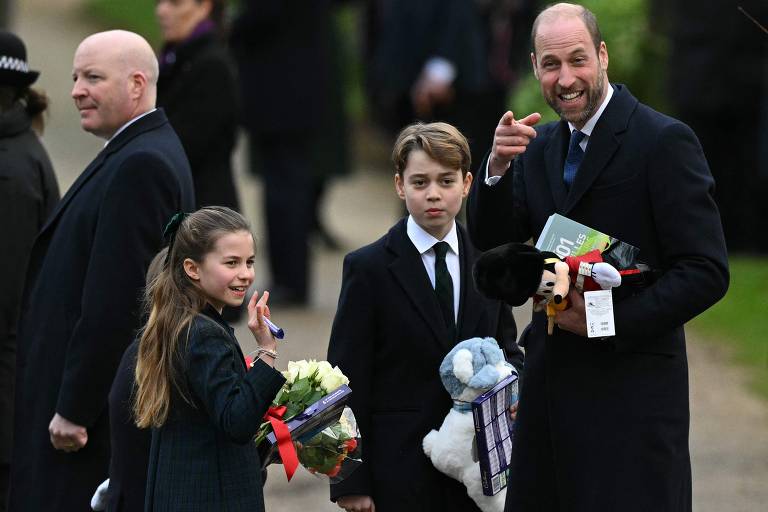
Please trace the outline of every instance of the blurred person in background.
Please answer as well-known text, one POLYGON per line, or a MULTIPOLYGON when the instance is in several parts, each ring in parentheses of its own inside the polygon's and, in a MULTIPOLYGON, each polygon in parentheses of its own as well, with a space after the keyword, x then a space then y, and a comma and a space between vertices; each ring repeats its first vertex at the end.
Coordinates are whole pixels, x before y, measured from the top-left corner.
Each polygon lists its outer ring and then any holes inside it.
POLYGON ((10 26, 10 21, 12 17, 14 9, 13 2, 12 0, 0 0, 0 28, 5 28, 10 26))
POLYGON ((500 112, 505 111, 508 91, 517 82, 518 70, 527 68, 528 33, 536 11, 534 0, 376 0, 369 0, 367 4, 367 89, 373 109, 373 119, 393 135, 406 125, 416 121, 444 121, 456 126, 469 139, 472 162, 480 162, 492 142, 492 135, 487 128, 496 124, 500 112))
POLYGON ((739 10, 738 5, 763 26, 768 26, 768 3, 764 0, 716 0, 705 2, 679 0, 662 4, 667 15, 670 46, 667 84, 671 103, 679 119, 689 125, 699 138, 716 183, 714 196, 719 209, 729 253, 755 253, 768 254, 768 240, 758 232, 758 224, 768 213, 765 197, 768 192, 768 169, 760 154, 766 146, 766 111, 762 106, 768 91, 768 35, 739 10), (738 129, 723 129, 723 118, 733 116, 738 120, 738 129), (712 72, 716 69, 724 73, 728 80, 712 80, 712 72))
POLYGON ((198 208, 209 205, 226 206, 239 211, 239 203, 231 166, 231 154, 235 146, 239 107, 237 82, 234 67, 226 48, 220 41, 224 10, 224 0, 157 0, 155 11, 163 39, 163 45, 159 57, 160 73, 158 81, 158 106, 163 108, 170 122, 180 139, 190 162, 198 208))
POLYGON ((43 115, 47 108, 48 100, 46 96, 30 87, 38 78, 39 72, 29 70, 24 43, 14 34, 0 29, 0 231, 3 237, 3 249, 0 253, 0 267, 4 272, 0 297, 0 511, 6 510, 12 441, 14 384, 16 361, 16 328, 27 263, 34 239, 59 199, 59 189, 50 160, 39 139, 43 126, 43 115))
POLYGON ((240 11, 233 23, 230 42, 238 69, 243 106, 240 121, 248 133, 251 172, 263 176, 268 259, 272 282, 270 286, 270 305, 305 306, 309 302, 308 283, 310 274, 309 239, 315 225, 320 221, 318 210, 328 174, 343 171, 346 165, 346 134, 336 51, 332 0, 300 0, 295 2, 243 0, 240 4, 240 11))

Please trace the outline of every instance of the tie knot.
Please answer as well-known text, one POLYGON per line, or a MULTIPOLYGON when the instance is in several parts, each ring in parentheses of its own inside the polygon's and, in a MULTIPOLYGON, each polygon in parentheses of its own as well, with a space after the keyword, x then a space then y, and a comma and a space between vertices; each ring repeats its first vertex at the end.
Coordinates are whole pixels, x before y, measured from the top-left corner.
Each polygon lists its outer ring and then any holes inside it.
POLYGON ((443 241, 436 243, 433 247, 437 260, 444 260, 448 250, 450 246, 447 242, 443 241))
POLYGON ((579 130, 575 130, 571 133, 570 144, 570 148, 574 148, 575 146, 580 144, 580 143, 586 135, 585 133, 584 133, 579 130))

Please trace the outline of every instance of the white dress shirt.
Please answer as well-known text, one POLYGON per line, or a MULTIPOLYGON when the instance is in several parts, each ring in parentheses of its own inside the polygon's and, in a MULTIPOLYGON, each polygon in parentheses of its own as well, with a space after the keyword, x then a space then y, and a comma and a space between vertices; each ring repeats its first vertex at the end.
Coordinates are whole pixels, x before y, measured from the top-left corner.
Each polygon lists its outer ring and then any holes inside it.
MULTIPOLYGON (((431 284, 434 290, 435 284, 435 262, 436 258, 433 246, 440 241, 427 232, 420 226, 416 222, 410 215, 407 221, 407 235, 420 254, 431 284)), ((446 264, 453 283, 454 313, 454 319, 458 323, 457 318, 460 295, 460 277, 459 244, 457 230, 455 220, 451 229, 442 241, 448 242, 450 249, 446 254, 446 264)))
POLYGON ((150 110, 133 118, 123 125, 105 142, 104 147, 105 147, 116 137, 129 126, 143 117, 158 109, 154 108, 150 110))

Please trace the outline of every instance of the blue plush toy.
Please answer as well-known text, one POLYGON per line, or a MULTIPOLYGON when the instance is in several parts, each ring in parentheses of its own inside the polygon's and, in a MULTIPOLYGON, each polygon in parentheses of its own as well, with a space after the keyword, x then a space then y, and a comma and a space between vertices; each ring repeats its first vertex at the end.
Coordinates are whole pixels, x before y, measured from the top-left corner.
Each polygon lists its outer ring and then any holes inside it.
POLYGON ((439 369, 442 382, 455 402, 438 431, 433 430, 423 439, 423 449, 438 470, 465 484, 468 494, 484 512, 502 512, 506 493, 498 493, 493 496, 485 496, 482 491, 479 463, 474 461, 472 455, 472 447, 474 436, 474 422, 471 410, 471 403, 476 397, 492 388, 498 383, 516 371, 512 365, 505 360, 503 352, 494 338, 474 338, 458 343, 445 357, 439 369))

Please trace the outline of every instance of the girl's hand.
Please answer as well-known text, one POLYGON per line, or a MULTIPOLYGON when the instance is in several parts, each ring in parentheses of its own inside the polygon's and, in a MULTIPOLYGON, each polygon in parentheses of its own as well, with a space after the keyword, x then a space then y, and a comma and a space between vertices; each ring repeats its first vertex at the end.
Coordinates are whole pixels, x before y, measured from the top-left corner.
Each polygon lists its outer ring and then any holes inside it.
POLYGON ((263 318, 270 318, 270 311, 267 303, 269 296, 269 292, 265 290, 260 299, 259 294, 257 290, 251 298, 247 306, 248 312, 248 326, 254 336, 259 347, 274 351, 277 345, 276 341, 263 318))

